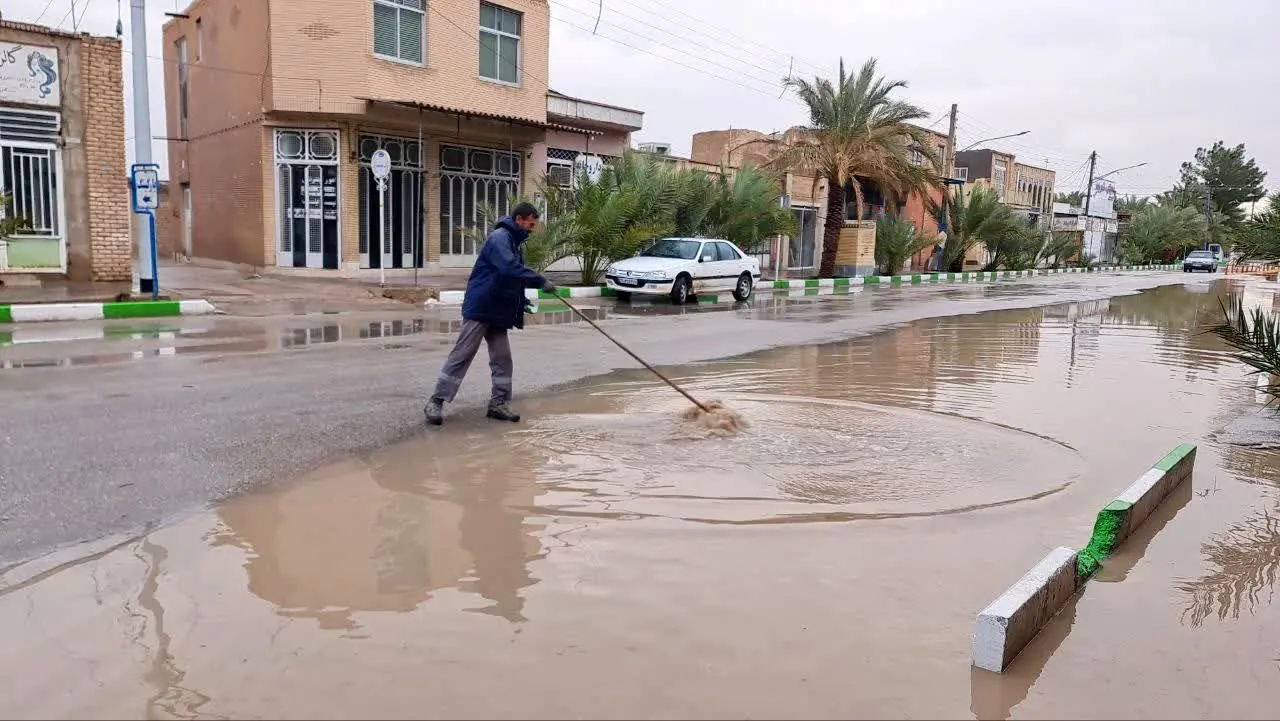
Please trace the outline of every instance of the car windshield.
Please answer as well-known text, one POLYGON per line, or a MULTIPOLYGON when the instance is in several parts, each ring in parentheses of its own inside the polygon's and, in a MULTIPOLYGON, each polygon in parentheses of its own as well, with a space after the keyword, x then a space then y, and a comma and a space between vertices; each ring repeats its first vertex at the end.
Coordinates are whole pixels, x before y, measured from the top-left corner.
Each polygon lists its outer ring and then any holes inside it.
POLYGON ((658 241, 640 254, 643 257, 650 257, 692 260, 696 258, 701 245, 701 241, 690 240, 664 239, 658 241))
POLYGON ((1189 254, 1188 258, 1205 259, 1212 258, 1212 254, 1208 251, 1194 251, 1189 254))

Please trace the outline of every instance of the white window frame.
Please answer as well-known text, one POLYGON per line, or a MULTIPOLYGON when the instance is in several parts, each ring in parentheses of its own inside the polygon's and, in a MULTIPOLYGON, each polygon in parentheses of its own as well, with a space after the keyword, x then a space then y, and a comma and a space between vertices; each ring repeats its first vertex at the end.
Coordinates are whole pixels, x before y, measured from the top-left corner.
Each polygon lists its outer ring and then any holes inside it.
MULTIPOLYGON (((338 166, 337 201, 337 243, 338 267, 342 268, 343 256, 342 237, 343 219, 342 178, 340 161, 342 153, 340 132, 334 129, 316 128, 274 127, 271 134, 273 170, 273 211, 275 228, 274 243, 277 267, 294 268, 292 247, 287 253, 281 249, 282 220, 283 209, 280 205, 281 164, 285 164, 303 167, 310 166, 338 166), (287 132, 302 133, 307 149, 301 158, 287 158, 280 155, 278 150, 279 136, 287 132), (332 136, 336 145, 334 159, 318 159, 310 157, 309 139, 312 134, 326 134, 332 136)), ((305 267, 316 269, 323 268, 323 236, 319 252, 313 252, 307 249, 307 259, 305 267)))
MULTIPOLYGON (((513 38, 516 42, 517 55, 516 60, 516 68, 517 78, 515 82, 503 80, 497 77, 488 77, 483 75, 478 66, 477 71, 478 76, 482 81, 496 83, 513 87, 521 87, 523 79, 523 52, 524 48, 522 34, 525 28, 524 21, 524 13, 498 4, 482 0, 480 4, 481 8, 487 5, 496 9, 501 12, 508 12, 519 16, 521 34, 513 34, 487 27, 481 24, 479 28, 478 44, 484 46, 486 35, 513 38)), ((495 71, 500 75, 502 60, 500 52, 501 43, 492 48, 496 55, 495 71)))
POLYGON ((427 63, 427 41, 428 37, 427 4, 430 0, 421 0, 420 7, 414 7, 415 3, 411 0, 373 0, 373 5, 387 7, 395 10, 397 19, 396 34, 397 53, 401 53, 399 27, 404 13, 409 12, 417 15, 421 24, 421 60, 406 59, 398 55, 390 55, 378 52, 376 48, 376 37, 373 55, 379 59, 419 67, 425 67, 427 63))
MULTIPOLYGON (((484 189, 484 202, 488 202, 490 186, 502 183, 507 185, 507 208, 496 208, 499 213, 509 212, 519 200, 523 191, 524 157, 522 153, 498 149, 449 143, 440 143, 434 147, 440 162, 439 169, 438 214, 433 221, 441 224, 440 239, 440 262, 443 267, 471 267, 474 263, 481 243, 459 234, 461 253, 452 252, 455 231, 446 232, 443 226, 446 218, 456 225, 456 219, 452 217, 453 193, 465 183, 472 183, 475 187, 472 197, 476 200, 470 209, 472 228, 479 220, 481 187, 484 189), (493 153, 493 165, 489 173, 470 170, 470 156, 472 152, 493 153), (446 150, 461 150, 466 153, 467 167, 460 169, 445 167, 442 157, 446 150), (501 174, 497 171, 499 155, 506 156, 516 164, 516 175, 501 174), (449 203, 444 198, 446 192, 449 196, 449 203)), ((468 210, 464 206, 463 212, 464 220, 468 210)))
POLYGON ((956 167, 953 169, 954 173, 954 178, 958 180, 968 181, 968 172, 969 168, 966 166, 964 167, 956 167))
MULTIPOLYGON (((0 144, 11 149, 44 152, 48 153, 49 161, 57 186, 54 198, 58 206, 52 219, 57 225, 53 233, 41 233, 21 232, 13 234, 12 239, 33 240, 56 242, 59 246, 59 267, 55 268, 47 267, 23 268, 22 272, 39 273, 51 272, 64 273, 67 268, 66 176, 64 171, 62 151, 55 143, 36 142, 17 140, 0 140, 0 144)), ((0 265, 0 270, 7 270, 7 251, 0 265)), ((12 192, 12 188, 0 187, 0 195, 12 192)), ((4 217, 8 209, 0 206, 0 217, 4 217)), ((47 113, 51 116, 60 117, 57 113, 47 113)))

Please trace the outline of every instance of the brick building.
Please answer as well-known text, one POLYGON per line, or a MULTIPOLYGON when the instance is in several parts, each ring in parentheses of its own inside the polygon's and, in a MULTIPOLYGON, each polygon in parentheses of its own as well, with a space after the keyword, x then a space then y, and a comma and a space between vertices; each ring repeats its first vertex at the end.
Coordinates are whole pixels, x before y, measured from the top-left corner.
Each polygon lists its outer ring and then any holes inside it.
POLYGON ((557 94, 547 86, 550 10, 545 0, 330 0, 320 15, 307 0, 197 0, 164 27, 165 76, 172 197, 186 254, 265 266, 358 275, 365 270, 471 266, 477 250, 476 232, 487 208, 506 213, 521 197, 536 200, 541 179, 570 183, 574 165, 589 170, 629 145, 631 132, 641 127, 642 113, 557 94), (385 216, 381 216, 370 160, 379 148, 393 156, 385 216))
POLYGON ((129 231, 130 216, 125 147, 124 108, 120 43, 117 39, 65 33, 31 24, 0 21, 0 190, 11 199, 2 212, 26 219, 26 229, 0 243, 0 273, 55 275, 78 281, 129 281, 132 273, 132 246, 129 231))
MULTIPOLYGON (((825 178, 816 178, 802 168, 797 168, 782 177, 782 189, 799 226, 797 237, 778 239, 768 260, 778 275, 811 275, 817 272, 821 257, 828 202, 828 190, 825 178)), ((925 199, 915 194, 892 207, 874 182, 863 179, 864 204, 863 217, 858 219, 852 187, 845 189, 845 219, 849 239, 840 241, 855 246, 849 251, 857 260, 854 270, 861 276, 874 272, 874 225, 868 222, 889 213, 912 222, 921 234, 931 238, 937 235, 938 227, 925 199)), ((713 167, 725 166, 733 169, 748 164, 763 166, 771 160, 774 146, 795 143, 806 131, 802 128, 794 128, 784 132, 767 134, 748 129, 715 130, 698 133, 692 137, 691 161, 713 167)), ((928 130, 939 158, 945 155, 947 135, 928 130)), ((927 248, 911 260, 912 269, 923 270, 931 252, 927 248)), ((933 190, 930 198, 935 205, 942 202, 941 190, 933 190)), ((925 163, 923 153, 916 153, 915 163, 925 163)))

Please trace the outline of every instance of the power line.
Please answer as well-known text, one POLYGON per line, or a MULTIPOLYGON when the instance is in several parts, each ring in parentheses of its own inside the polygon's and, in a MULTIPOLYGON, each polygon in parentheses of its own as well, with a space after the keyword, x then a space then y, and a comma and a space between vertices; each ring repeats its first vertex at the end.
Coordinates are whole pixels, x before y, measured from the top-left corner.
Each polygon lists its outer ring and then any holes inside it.
MULTIPOLYGON (((727 78, 702 68, 687 64, 678 60, 660 55, 622 40, 604 35, 597 36, 631 49, 666 61, 729 83, 757 92, 774 100, 783 100, 755 86, 750 86, 731 78, 727 78)), ((557 21, 591 35, 591 30, 559 17, 552 17, 557 21)), ((807 105, 795 98, 788 98, 791 102, 807 109, 807 105)))
MULTIPOLYGON (((718 67, 755 82, 767 84, 775 88, 779 85, 775 82, 764 80, 758 76, 684 50, 643 34, 631 30, 606 20, 602 24, 619 29, 626 33, 693 58, 701 62, 718 67)), ((593 17, 595 13, 589 13, 556 1, 553 5, 569 10, 588 17, 593 17)), ((607 39, 615 39, 583 28, 583 30, 607 39)), ((556 18, 562 21, 564 18, 556 18)))
POLYGON ((31 24, 39 24, 41 20, 49 10, 53 4, 55 0, 47 0, 46 4, 40 13, 31 24))
MULTIPOLYGON (((652 28, 662 33, 690 43, 695 47, 706 50, 720 56, 724 56, 772 75, 773 79, 766 81, 772 85, 777 85, 782 73, 775 68, 766 67, 753 62, 749 59, 750 55, 740 57, 741 49, 731 52, 722 51, 705 44, 699 39, 685 36, 643 19, 619 11, 611 8, 612 13, 621 17, 652 28)), ((565 3, 561 0, 552 0, 552 5, 557 5, 581 14, 592 16, 597 13, 588 13, 565 3)), ((631 32, 622 26, 604 19, 604 24, 613 26, 631 32)), ((753 79, 760 80, 756 75, 744 72, 743 74, 753 79)), ((627 3, 636 7, 633 3, 627 3)))

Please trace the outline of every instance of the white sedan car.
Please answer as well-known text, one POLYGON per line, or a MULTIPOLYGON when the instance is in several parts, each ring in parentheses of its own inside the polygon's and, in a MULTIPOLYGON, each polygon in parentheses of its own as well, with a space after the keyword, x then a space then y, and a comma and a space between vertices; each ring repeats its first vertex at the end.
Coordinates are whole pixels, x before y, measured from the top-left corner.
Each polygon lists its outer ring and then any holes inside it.
POLYGON ((636 256, 610 265, 606 271, 606 285, 622 300, 634 294, 653 295, 669 295, 674 303, 683 304, 696 294, 730 290, 737 301, 745 301, 751 296, 755 283, 761 276, 759 260, 745 254, 733 243, 721 239, 668 238, 659 240, 636 256))

